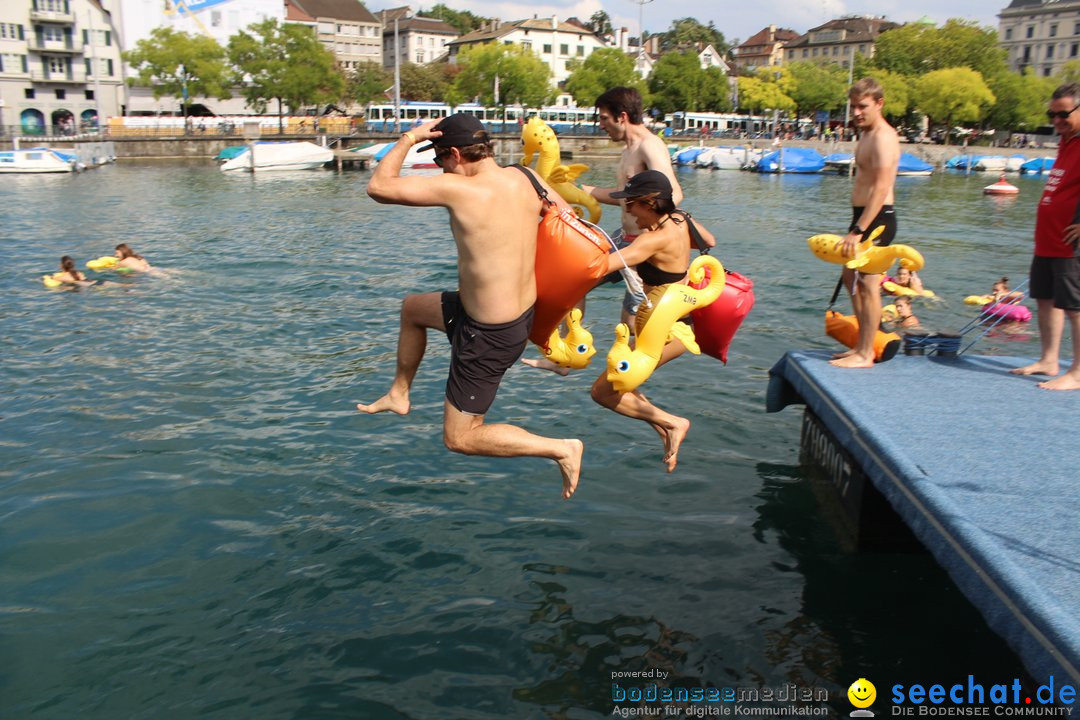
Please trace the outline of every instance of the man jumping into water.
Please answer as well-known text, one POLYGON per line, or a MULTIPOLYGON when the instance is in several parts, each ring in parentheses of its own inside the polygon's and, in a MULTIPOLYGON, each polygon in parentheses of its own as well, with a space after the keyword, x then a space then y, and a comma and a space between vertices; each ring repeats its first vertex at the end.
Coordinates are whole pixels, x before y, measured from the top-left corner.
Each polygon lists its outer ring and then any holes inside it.
POLYGON ((451 344, 451 361, 444 405, 444 443, 449 450, 465 454, 504 457, 532 456, 551 459, 558 464, 562 477, 564 498, 569 498, 578 487, 584 444, 578 439, 549 439, 509 424, 484 424, 484 416, 494 400, 503 373, 522 356, 531 329, 536 292, 534 269, 537 224, 542 205, 530 181, 518 170, 497 165, 489 137, 475 116, 457 114, 419 126, 405 133, 377 166, 366 192, 379 203, 447 208, 458 254, 459 290, 409 295, 403 300, 395 377, 388 393, 373 403, 356 405, 359 412, 408 414, 410 407, 409 390, 425 352, 428 327, 445 332, 451 344), (412 144, 430 140, 443 175, 400 177, 401 163, 412 144))
MULTIPOLYGON (((857 244, 879 226, 884 224, 885 230, 874 241, 875 245, 886 246, 895 238, 896 218, 894 208, 894 188, 900 153, 898 135, 882 114, 884 102, 882 87, 875 79, 868 77, 856 82, 848 91, 854 122, 860 133, 854 155, 856 170, 851 199, 853 215, 849 230, 841 242, 841 252, 844 257, 854 257, 857 244)), ((871 367, 875 361, 874 339, 880 325, 882 308, 880 286, 881 274, 867 275, 845 267, 842 278, 850 294, 854 312, 859 328, 858 341, 852 350, 837 354, 831 362, 835 366, 849 368, 871 367)))

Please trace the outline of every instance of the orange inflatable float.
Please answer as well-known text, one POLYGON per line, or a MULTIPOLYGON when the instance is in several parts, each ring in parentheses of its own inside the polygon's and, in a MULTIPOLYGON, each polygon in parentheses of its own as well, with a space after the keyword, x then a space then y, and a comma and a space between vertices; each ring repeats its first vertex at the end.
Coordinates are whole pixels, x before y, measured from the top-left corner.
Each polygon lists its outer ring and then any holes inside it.
MULTIPOLYGON (((752 308, 755 300, 752 280, 736 272, 728 270, 726 274, 726 284, 719 298, 703 308, 694 310, 690 313, 693 323, 694 336, 702 352, 720 360, 726 365, 728 347, 742 322, 752 308)), ((711 273, 707 268, 704 279, 693 287, 703 287, 708 284, 711 273)))
MULTIPOLYGON (((839 311, 827 310, 825 320, 826 334, 850 348, 854 348, 858 341, 859 329, 856 318, 852 315, 842 315, 839 311)), ((875 362, 883 362, 889 360, 896 355, 901 346, 901 337, 895 333, 888 333, 878 330, 875 335, 874 344, 875 362)))

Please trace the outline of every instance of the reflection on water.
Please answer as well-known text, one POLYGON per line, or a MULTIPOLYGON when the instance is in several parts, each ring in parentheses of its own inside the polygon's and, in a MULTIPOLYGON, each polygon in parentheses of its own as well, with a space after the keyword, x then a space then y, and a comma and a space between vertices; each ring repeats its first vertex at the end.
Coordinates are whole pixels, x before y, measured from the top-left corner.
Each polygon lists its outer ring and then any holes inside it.
MULTIPOLYGON (((705 358, 680 358, 648 381, 650 399, 694 420, 675 474, 665 474, 660 443, 651 429, 592 405, 587 390, 600 367, 563 378, 518 367, 508 374, 491 416, 552 436, 580 436, 587 446, 582 488, 569 504, 559 500, 559 477, 549 462, 452 456, 442 447, 440 423, 448 350, 433 334, 407 417, 359 417, 352 403, 381 395, 392 376, 400 299, 406 293, 453 287, 457 273, 445 210, 378 206, 363 193, 367 173, 226 176, 210 164, 125 164, 65 178, 5 177, 1 184, 6 252, 0 380, 0 657, 20 659, 0 670, 0 715, 7 717, 96 717, 217 716, 418 718, 597 717, 610 714, 612 672, 656 669, 680 687, 828 687, 845 713, 841 691, 855 678, 945 677, 959 668, 1005 678, 1020 673, 1017 662, 926 556, 845 555, 821 517, 796 464, 799 413, 763 414, 767 370, 788 348, 829 347, 822 316, 840 269, 812 258, 804 239, 847 228, 850 180, 835 176, 764 176, 730 172, 679 172, 689 209, 718 235, 718 258, 756 281, 757 305, 740 330, 726 366, 705 358), (39 281, 67 253, 81 263, 107 253, 124 241, 171 274, 166 278, 108 278, 118 285, 75 292, 48 292, 39 281)), ((941 299, 915 307, 924 325, 960 328, 978 312, 961 301, 1004 275, 1025 276, 1040 181, 1017 179, 1022 194, 1008 206, 981 196, 982 177, 942 176, 898 181, 899 238, 928 258, 922 279, 941 299)), ((587 321, 603 353, 610 342, 622 290, 609 285, 590 295, 587 321)), ((998 328, 975 345, 979 352, 1033 355, 1032 330, 998 328)), ((613 165, 591 167, 586 182, 612 183, 613 165)), ((917 422, 921 409, 906 408, 897 423, 917 422)))

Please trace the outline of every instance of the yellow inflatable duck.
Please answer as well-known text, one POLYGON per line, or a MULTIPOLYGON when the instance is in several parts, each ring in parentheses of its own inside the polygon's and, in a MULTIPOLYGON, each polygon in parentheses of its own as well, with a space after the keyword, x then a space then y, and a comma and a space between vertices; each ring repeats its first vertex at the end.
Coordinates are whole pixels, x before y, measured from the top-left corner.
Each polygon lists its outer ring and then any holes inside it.
POLYGON ((593 335, 581 325, 582 311, 574 307, 566 317, 567 333, 565 337, 560 336, 558 326, 553 332, 548 341, 548 348, 545 352, 545 357, 561 366, 573 369, 582 369, 587 367, 596 352, 593 342, 593 335))
POLYGON ((706 307, 720 297, 727 281, 722 264, 711 255, 701 255, 692 262, 689 271, 690 284, 703 281, 706 267, 710 269, 710 282, 705 286, 696 290, 689 285, 673 284, 665 286, 638 332, 635 348, 631 349, 629 343, 629 328, 621 322, 615 329, 616 340, 607 356, 607 379, 619 393, 631 392, 644 383, 658 365, 664 347, 671 337, 678 338, 693 354, 701 354, 689 325, 677 321, 692 310, 706 307))
POLYGON ((599 202, 574 183, 577 178, 589 169, 589 165, 581 164, 564 165, 560 163, 561 158, 558 140, 554 131, 542 120, 537 116, 533 116, 523 125, 521 138, 524 148, 524 155, 522 165, 528 166, 532 164, 534 157, 539 153, 535 171, 574 208, 576 213, 582 218, 587 211, 589 221, 595 224, 600 221, 601 211, 599 202))
POLYGON ((854 258, 847 258, 840 254, 839 246, 844 238, 834 234, 821 234, 810 237, 807 242, 812 252, 820 259, 858 270, 862 273, 868 275, 885 273, 895 261, 899 260, 901 266, 907 269, 917 271, 923 268, 925 264, 923 257, 919 252, 910 246, 899 244, 880 247, 873 245, 873 240, 885 230, 884 226, 879 226, 872 231, 868 237, 857 245, 854 258))

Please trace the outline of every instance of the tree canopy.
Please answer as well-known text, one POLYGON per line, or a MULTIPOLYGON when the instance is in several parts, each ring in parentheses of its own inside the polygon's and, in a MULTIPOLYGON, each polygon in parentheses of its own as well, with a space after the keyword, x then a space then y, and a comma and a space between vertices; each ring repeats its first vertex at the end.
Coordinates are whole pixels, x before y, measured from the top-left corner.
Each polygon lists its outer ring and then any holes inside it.
POLYGON ((527 107, 538 107, 551 101, 554 95, 550 85, 550 69, 536 54, 520 46, 490 43, 464 48, 457 58, 461 69, 447 93, 447 101, 454 105, 476 97, 482 104, 501 107, 516 105, 527 107), (498 93, 496 97, 496 78, 498 93))
POLYGON ((418 14, 425 17, 440 19, 453 27, 463 34, 479 29, 486 19, 466 10, 455 10, 442 3, 438 3, 428 10, 421 10, 418 14))
POLYGON ((609 15, 604 10, 597 10, 584 25, 594 34, 600 36, 610 35, 614 34, 614 29, 609 15))
POLYGON ((997 45, 997 31, 992 28, 982 28, 972 21, 949 19, 942 28, 920 23, 911 23, 884 32, 876 39, 872 66, 909 76, 919 76, 935 70, 957 67, 969 67, 986 77, 1007 71, 1006 51, 997 45))
POLYGON ((661 51, 683 50, 690 47, 695 47, 697 43, 711 44, 723 56, 731 48, 723 33, 711 21, 706 25, 695 19, 687 17, 674 20, 668 30, 659 34, 661 51))
POLYGON ((296 24, 280 24, 274 17, 254 24, 230 37, 228 55, 234 67, 235 80, 242 88, 242 92, 248 104, 259 112, 264 112, 269 100, 277 100, 279 117, 283 111, 283 104, 297 110, 306 105, 337 101, 343 96, 344 82, 341 74, 337 71, 333 54, 327 50, 308 27, 296 24))
POLYGON ((731 109, 727 78, 723 71, 715 67, 702 69, 696 51, 669 52, 662 55, 654 67, 648 82, 652 105, 658 110, 665 113, 678 110, 723 112, 731 109))
POLYGON ((216 97, 223 100, 231 97, 225 49, 213 38, 176 31, 170 28, 160 27, 152 31, 149 38, 138 41, 132 50, 123 53, 123 57, 136 71, 136 76, 128 79, 128 84, 150 87, 156 100, 166 96, 182 99, 186 88, 188 96, 216 97))
POLYGON ((976 122, 982 119, 989 108, 995 101, 995 97, 979 73, 967 67, 957 67, 932 71, 915 81, 913 99, 917 108, 933 120, 942 121, 951 126, 952 122, 976 122))
POLYGON ((759 112, 766 109, 774 109, 783 111, 794 110, 796 105, 793 99, 782 92, 778 83, 755 76, 738 77, 738 88, 739 108, 759 112))
POLYGON ((565 83, 565 90, 573 95, 578 105, 587 107, 592 106, 599 95, 612 87, 621 86, 635 87, 645 98, 648 93, 646 81, 636 72, 634 57, 616 48, 602 48, 596 50, 582 61, 572 60, 569 66, 571 72, 565 83))
POLYGON ((364 105, 376 101, 381 102, 388 99, 386 92, 388 88, 393 89, 393 75, 379 63, 373 62, 358 63, 354 71, 348 77, 346 88, 346 97, 351 101, 364 105))

